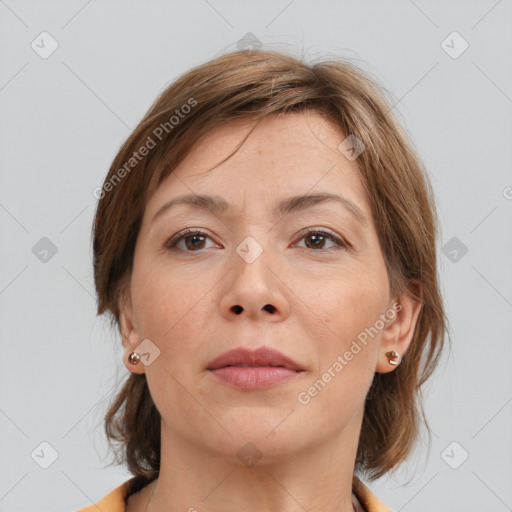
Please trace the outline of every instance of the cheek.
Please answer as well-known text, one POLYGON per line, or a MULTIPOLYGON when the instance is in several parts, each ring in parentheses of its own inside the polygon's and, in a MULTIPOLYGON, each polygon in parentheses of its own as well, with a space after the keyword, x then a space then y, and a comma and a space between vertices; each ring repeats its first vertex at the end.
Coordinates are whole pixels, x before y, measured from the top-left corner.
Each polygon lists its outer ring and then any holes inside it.
POLYGON ((193 356, 199 349, 200 340, 204 338, 204 333, 208 331, 208 325, 211 321, 211 313, 206 310, 212 308, 212 300, 211 296, 213 284, 192 276, 186 275, 163 265, 146 265, 145 269, 134 274, 132 282, 133 291, 132 298, 139 326, 139 334, 141 338, 149 338, 160 348, 161 354, 166 362, 166 366, 179 367, 179 362, 193 356))
POLYGON ((317 323, 327 330, 329 339, 334 343, 338 345, 349 340, 363 330, 374 324, 384 310, 387 303, 387 285, 380 277, 359 272, 344 275, 343 279, 338 279, 334 282, 327 283, 321 290, 304 297, 310 308, 317 316, 317 323))
POLYGON ((192 293, 195 288, 191 285, 187 288, 178 280, 180 276, 161 265, 146 264, 143 268, 134 271, 132 282, 132 298, 142 334, 147 337, 154 336, 161 337, 178 322, 180 318, 184 316, 186 311, 191 309, 193 298, 192 293))
POLYGON ((312 375, 301 389, 302 394, 297 397, 304 408, 306 414, 321 415, 326 432, 331 430, 336 431, 345 426, 350 418, 364 407, 364 399, 373 379, 379 351, 379 339, 381 332, 376 334, 371 330, 385 307, 385 291, 380 283, 370 280, 364 281, 360 280, 334 287, 319 296, 311 296, 310 301, 315 302, 318 313, 317 319, 309 315, 310 329, 309 333, 318 355, 318 362, 312 375))
POLYGON ((387 281, 380 275, 365 274, 361 271, 345 275, 343 279, 331 284, 320 293, 310 295, 308 299, 310 309, 318 313, 316 317, 310 314, 302 317, 309 319, 303 324, 310 338, 315 341, 318 358, 318 364, 314 379, 321 379, 319 386, 326 384, 329 390, 320 401, 327 398, 336 400, 336 396, 344 395, 346 400, 354 399, 356 404, 361 397, 357 396, 359 392, 364 393, 372 380, 379 352, 379 340, 383 330, 375 329, 376 325, 381 327, 379 320, 381 314, 385 312, 387 301, 387 281))
POLYGON ((205 349, 201 347, 212 314, 206 314, 205 308, 211 307, 211 299, 206 292, 212 287, 202 281, 183 277, 183 274, 157 265, 147 265, 143 271, 134 272, 132 283, 132 298, 139 326, 139 335, 141 339, 148 338, 156 344, 160 351, 159 357, 145 370, 151 394, 157 408, 166 421, 176 425, 181 422, 177 418, 195 418, 202 419, 196 403, 184 389, 192 389, 188 379, 192 378, 196 369, 202 368, 201 359, 197 356, 205 349))

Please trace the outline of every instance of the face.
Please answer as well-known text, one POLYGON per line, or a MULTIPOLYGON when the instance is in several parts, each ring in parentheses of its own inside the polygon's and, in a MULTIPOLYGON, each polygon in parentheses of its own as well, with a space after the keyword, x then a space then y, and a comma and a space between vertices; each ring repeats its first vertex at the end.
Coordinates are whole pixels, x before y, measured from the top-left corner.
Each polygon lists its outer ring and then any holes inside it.
MULTIPOLYGON (((152 397, 162 417, 163 432, 213 452, 232 458, 249 441, 266 457, 277 457, 307 449, 340 433, 363 418, 364 401, 375 372, 393 371, 384 352, 392 349, 403 353, 411 337, 417 311, 407 307, 397 313, 396 299, 390 296, 387 274, 369 204, 355 166, 337 148, 346 137, 317 113, 309 112, 273 116, 262 121, 236 153, 219 167, 209 170, 230 153, 250 127, 236 122, 213 132, 165 179, 148 201, 136 245, 128 299, 121 314, 125 358, 145 340, 148 364, 126 365, 131 371, 145 372, 152 397), (222 353, 240 347, 255 350, 261 347, 273 348, 295 361, 303 370, 286 373, 286 379, 258 388, 234 385, 207 369, 211 361, 222 353), (224 208, 181 203, 160 211, 170 200, 186 195, 211 196, 225 204, 224 208), (344 198, 318 200, 329 193, 344 198), (307 197, 290 203, 285 201, 297 196, 307 197)), ((251 370, 240 370, 242 380, 251 370)))

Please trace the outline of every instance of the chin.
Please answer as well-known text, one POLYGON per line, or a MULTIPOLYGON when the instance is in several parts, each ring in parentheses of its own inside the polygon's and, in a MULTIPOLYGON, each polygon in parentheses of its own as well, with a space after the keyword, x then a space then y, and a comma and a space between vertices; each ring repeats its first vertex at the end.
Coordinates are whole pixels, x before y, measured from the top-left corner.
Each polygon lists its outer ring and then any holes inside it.
MULTIPOLYGON (((305 448, 308 445, 303 426, 293 424, 290 417, 283 421, 291 409, 285 412, 281 410, 272 415, 267 414, 262 421, 261 413, 252 415, 243 415, 232 417, 231 421, 222 423, 231 436, 221 429, 216 436, 208 438, 206 436, 202 437, 202 442, 206 444, 210 450, 225 457, 233 462, 245 464, 246 459, 253 460, 258 459, 258 464, 273 463, 287 457, 305 448)), ((211 429, 209 433, 211 437, 211 429)))

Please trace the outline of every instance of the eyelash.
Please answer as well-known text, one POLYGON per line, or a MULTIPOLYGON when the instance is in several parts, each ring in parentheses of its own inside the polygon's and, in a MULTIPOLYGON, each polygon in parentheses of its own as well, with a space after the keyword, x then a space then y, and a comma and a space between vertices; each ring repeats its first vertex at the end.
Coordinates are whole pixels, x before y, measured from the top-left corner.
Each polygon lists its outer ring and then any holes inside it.
MULTIPOLYGON (((307 228, 298 233, 299 241, 308 235, 312 234, 325 236, 335 243, 338 247, 337 248, 333 247, 326 249, 309 249, 310 251, 317 252, 325 252, 334 249, 340 248, 348 250, 351 250, 351 245, 342 238, 327 230, 307 228)), ((196 229, 189 228, 177 234, 167 241, 165 245, 166 249, 171 250, 180 250, 175 247, 182 240, 194 236, 204 236, 211 239, 211 238, 206 232, 196 229)), ((191 253, 198 252, 202 252, 202 250, 196 251, 181 251, 191 253)))

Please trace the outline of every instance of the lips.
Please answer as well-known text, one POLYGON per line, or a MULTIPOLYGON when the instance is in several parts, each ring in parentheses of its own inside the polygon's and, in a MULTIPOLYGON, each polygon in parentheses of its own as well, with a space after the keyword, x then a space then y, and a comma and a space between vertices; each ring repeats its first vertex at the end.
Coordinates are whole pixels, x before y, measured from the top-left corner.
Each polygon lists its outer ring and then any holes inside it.
POLYGON ((216 370, 227 367, 279 367, 300 372, 305 370, 298 363, 276 350, 269 347, 262 347, 254 351, 244 348, 239 348, 225 352, 210 362, 207 366, 207 370, 216 370))

